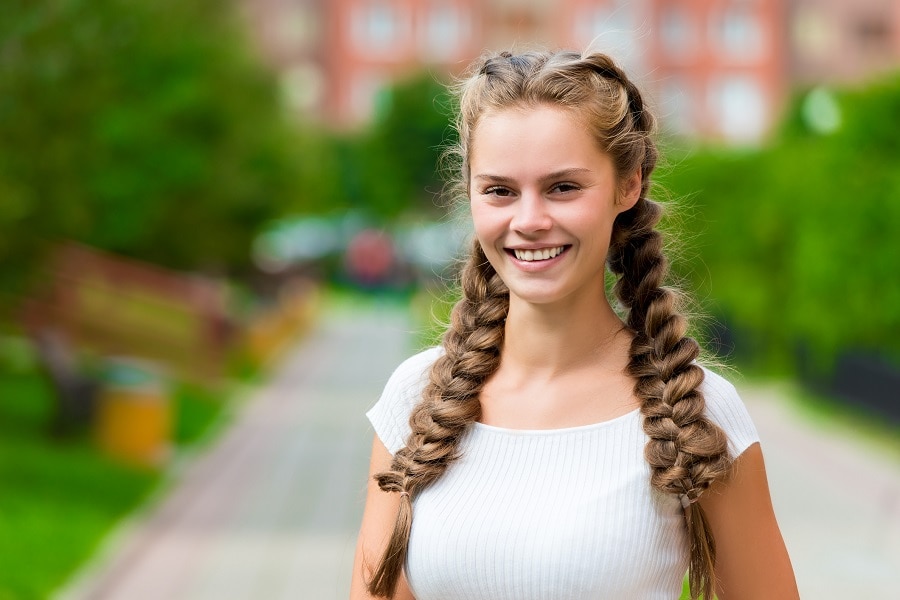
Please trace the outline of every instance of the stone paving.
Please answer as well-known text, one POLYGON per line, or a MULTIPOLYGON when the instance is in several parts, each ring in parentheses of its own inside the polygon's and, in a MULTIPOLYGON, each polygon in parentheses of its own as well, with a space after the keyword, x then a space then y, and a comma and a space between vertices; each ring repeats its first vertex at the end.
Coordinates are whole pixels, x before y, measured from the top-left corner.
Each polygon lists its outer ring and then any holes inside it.
POLYGON ((794 567, 802 598, 816 600, 882 599, 900 598, 900 464, 899 443, 885 449, 841 423, 810 422, 810 417, 800 412, 777 387, 739 387, 760 434, 774 506, 794 567))
MULTIPOLYGON (((363 413, 375 401, 392 369, 413 351, 408 317, 400 307, 369 305, 330 310, 307 339, 287 356, 270 381, 241 404, 234 421, 213 444, 179 471, 158 501, 121 527, 89 566, 57 595, 62 600, 341 599, 347 597, 356 534, 363 505, 371 431, 363 413)), ((900 598, 900 458, 878 450, 845 429, 814 427, 789 407, 778 388, 744 388, 743 394, 761 434, 777 514, 795 567, 803 599, 900 598)))
POLYGON ((68 600, 217 599, 316 599, 347 598, 356 534, 363 504, 372 432, 363 413, 376 399, 393 368, 412 352, 409 319, 397 307, 369 308, 357 314, 351 306, 328 314, 300 346, 288 354, 270 382, 244 402, 233 423, 215 444, 179 474, 161 501, 115 535, 99 558, 59 596, 68 600))

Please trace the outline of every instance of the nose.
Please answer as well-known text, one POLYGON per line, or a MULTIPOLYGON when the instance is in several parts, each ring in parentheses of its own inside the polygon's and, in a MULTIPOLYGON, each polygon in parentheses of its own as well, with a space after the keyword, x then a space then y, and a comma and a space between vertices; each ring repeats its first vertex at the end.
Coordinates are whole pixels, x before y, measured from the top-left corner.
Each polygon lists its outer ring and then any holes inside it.
POLYGON ((516 209, 510 224, 511 229, 524 234, 533 233, 548 230, 552 226, 552 221, 547 204, 547 200, 539 194, 528 193, 524 193, 516 203, 516 209))

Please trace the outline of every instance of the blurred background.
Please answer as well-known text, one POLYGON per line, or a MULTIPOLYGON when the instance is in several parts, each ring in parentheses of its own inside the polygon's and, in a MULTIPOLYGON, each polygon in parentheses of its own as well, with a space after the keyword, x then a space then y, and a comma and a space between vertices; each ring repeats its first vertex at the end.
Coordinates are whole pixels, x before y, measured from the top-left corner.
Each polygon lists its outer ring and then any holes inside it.
MULTIPOLYGON (((362 416, 399 360, 436 339, 453 297, 451 279, 469 228, 444 191, 441 151, 453 141, 451 100, 444 87, 484 50, 592 47, 612 54, 637 79, 660 118, 664 164, 657 170, 655 196, 671 204, 669 228, 680 240, 675 270, 706 316, 696 334, 740 373, 764 440, 771 434, 773 495, 786 514, 828 514, 830 521, 784 525, 801 582, 811 598, 846 597, 824 573, 875 596, 900 558, 900 528, 900 84, 900 4, 894 0, 360 0, 14 0, 0 4, 0 599, 51 597, 273 597, 256 589, 194 584, 164 593, 150 584, 116 589, 161 531, 183 521, 152 517, 194 501, 221 466, 216 449, 272 446, 267 457, 285 457, 278 486, 262 481, 258 462, 245 459, 249 475, 220 480, 223 499, 255 485, 257 506, 305 497, 295 518, 267 523, 307 550, 286 545, 278 552, 308 558, 284 563, 293 576, 292 598, 340 598, 360 513, 370 432, 362 416), (842 554, 815 555, 820 533, 846 517, 842 554), (346 493, 340 512, 312 488, 322 477, 346 493), (819 502, 844 484, 872 504, 819 502), (341 532, 333 555, 309 541, 331 529, 341 532), (137 521, 136 533, 108 538, 125 517, 137 521), (342 433, 322 438, 312 455, 289 444, 318 440, 323 431, 342 433), (314 573, 332 573, 325 588, 310 583, 314 573), (822 478, 808 481, 796 474, 818 468, 822 478), (861 526, 849 517, 854 511, 872 518, 861 526)), ((174 542, 181 552, 205 535, 174 542)), ((248 564, 237 549, 227 565, 248 564)))

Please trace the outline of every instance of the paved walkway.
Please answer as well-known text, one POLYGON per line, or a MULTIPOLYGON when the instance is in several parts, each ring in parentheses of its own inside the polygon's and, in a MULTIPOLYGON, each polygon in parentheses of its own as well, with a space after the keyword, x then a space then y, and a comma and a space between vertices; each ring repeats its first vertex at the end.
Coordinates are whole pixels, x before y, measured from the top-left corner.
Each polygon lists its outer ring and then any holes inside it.
POLYGON ((798 412, 778 388, 742 388, 742 395, 760 433, 774 506, 794 567, 802 598, 814 600, 883 599, 900 597, 900 457, 895 443, 890 450, 880 449, 873 441, 839 423, 810 423, 809 417, 798 412))
POLYGON ((374 402, 394 367, 412 351, 407 317, 397 308, 367 308, 359 313, 348 307, 328 315, 302 344, 287 356, 270 383, 246 401, 231 427, 211 448, 178 476, 164 502, 115 537, 96 566, 60 595, 67 600, 186 600, 261 599, 324 600, 347 597, 356 536, 363 504, 372 434, 363 412, 374 402))
MULTIPOLYGON (((244 403, 233 424, 214 445, 180 472, 160 503, 119 530, 92 566, 59 595, 66 600, 153 600, 258 599, 330 600, 347 598, 356 531, 362 510, 371 431, 362 413, 373 403, 394 366, 412 351, 407 317, 399 308, 368 307, 330 312, 302 345, 289 354, 271 382, 244 403)), ((803 599, 896 598, 900 584, 900 464, 844 433, 813 428, 787 407, 776 389, 754 389, 743 392, 761 433, 776 509, 795 567, 803 599)))

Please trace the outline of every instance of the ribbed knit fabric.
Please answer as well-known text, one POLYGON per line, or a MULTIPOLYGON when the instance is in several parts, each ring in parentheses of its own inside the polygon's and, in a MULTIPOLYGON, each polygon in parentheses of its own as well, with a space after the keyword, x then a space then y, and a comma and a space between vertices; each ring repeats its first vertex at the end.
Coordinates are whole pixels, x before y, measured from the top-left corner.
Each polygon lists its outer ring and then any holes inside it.
MULTIPOLYGON (((641 413, 637 410, 611 420, 579 427, 548 430, 514 430, 474 423, 461 440, 461 456, 438 481, 415 497, 406 575, 417 600, 477 600, 678 599, 688 562, 688 546, 679 499, 659 493, 649 485, 650 469, 643 456, 647 438, 641 426, 641 413)), ((427 380, 428 369, 442 349, 434 348, 409 358, 394 372, 377 404, 367 414, 379 437, 392 454, 402 447, 409 432, 408 417, 427 380)), ((707 369, 703 387, 709 416, 728 434, 730 454, 737 456, 758 439, 757 432, 732 384, 707 369)))

